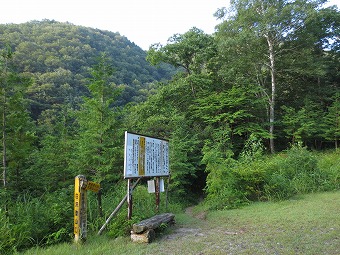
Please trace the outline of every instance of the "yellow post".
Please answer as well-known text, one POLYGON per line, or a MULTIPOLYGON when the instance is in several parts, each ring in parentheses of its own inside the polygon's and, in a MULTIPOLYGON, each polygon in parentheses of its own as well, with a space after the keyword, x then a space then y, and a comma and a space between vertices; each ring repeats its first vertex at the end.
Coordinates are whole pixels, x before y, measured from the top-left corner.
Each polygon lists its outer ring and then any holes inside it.
POLYGON ((74 202, 74 228, 75 242, 77 243, 81 241, 86 240, 87 234, 87 193, 86 189, 87 183, 85 176, 81 175, 79 175, 75 177, 74 202))

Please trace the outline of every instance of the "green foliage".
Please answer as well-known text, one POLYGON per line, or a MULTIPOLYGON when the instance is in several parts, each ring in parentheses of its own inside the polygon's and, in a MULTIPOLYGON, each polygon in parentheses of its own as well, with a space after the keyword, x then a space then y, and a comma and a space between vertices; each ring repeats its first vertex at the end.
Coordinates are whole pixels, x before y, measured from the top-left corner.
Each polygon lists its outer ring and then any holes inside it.
POLYGON ((318 154, 318 167, 322 173, 322 174, 324 178, 320 182, 320 189, 325 191, 338 190, 340 189, 340 159, 339 152, 338 150, 334 152, 330 152, 322 153, 318 154))
POLYGON ((265 149, 263 145, 262 139, 259 139, 256 135, 252 133, 246 142, 242 151, 239 156, 239 158, 241 161, 246 163, 261 159, 262 155, 263 156, 265 149))
MULTIPOLYGON (((322 107, 324 102, 328 100, 330 94, 334 93, 334 80, 330 81, 326 74, 332 60, 338 59, 338 53, 332 49, 336 48, 339 43, 339 39, 333 39, 339 27, 338 18, 339 12, 334 10, 321 8, 323 1, 283 1, 240 0, 231 2, 230 8, 218 12, 217 16, 225 20, 218 25, 216 36, 218 51, 218 75, 225 81, 231 84, 237 84, 241 86, 247 91, 255 85, 260 89, 255 96, 263 99, 263 107, 267 107, 268 116, 261 121, 267 125, 271 134, 270 149, 274 151, 274 138, 280 149, 286 148, 285 140, 280 137, 282 130, 280 124, 281 116, 280 107, 283 106, 301 109, 306 98, 311 97, 313 102, 322 107), (332 16, 334 21, 329 21, 332 16)), ((308 146, 315 145, 315 140, 319 139, 320 123, 312 117, 312 107, 305 105, 305 111, 285 120, 284 130, 289 132, 293 131, 287 122, 292 122, 295 126, 298 121, 298 115, 305 114, 309 122, 303 123, 303 135, 308 142, 308 146)), ((319 117, 319 111, 313 113, 319 117)))
POLYGON ((147 59, 151 64, 156 65, 162 62, 170 64, 176 67, 180 67, 184 69, 187 74, 196 73, 200 73, 205 69, 201 67, 207 64, 208 60, 214 56, 216 52, 216 46, 215 48, 213 37, 204 33, 203 31, 195 27, 190 29, 190 30, 183 34, 176 34, 168 39, 168 44, 164 46, 157 44, 151 46, 148 52, 147 59))
POLYGON ((63 190, 50 194, 46 194, 40 197, 35 198, 28 194, 25 194, 18 197, 15 202, 10 205, 9 215, 5 216, 1 210, 0 215, 4 223, 0 236, 1 243, 0 250, 1 254, 8 253, 10 254, 15 251, 25 249, 35 245, 43 246, 70 240, 70 229, 72 229, 73 205, 72 196, 68 190, 63 190))
POLYGON ((293 138, 291 141, 293 145, 298 142, 303 142, 307 144, 309 140, 315 140, 318 138, 321 131, 320 127, 322 122, 323 113, 319 105, 316 104, 307 99, 304 106, 296 112, 292 107, 283 106, 282 108, 284 111, 282 122, 285 126, 284 130, 288 136, 293 138))
POLYGON ((74 169, 81 168, 82 173, 98 182, 102 182, 105 178, 114 177, 113 181, 117 181, 121 177, 122 169, 117 165, 123 161, 118 159, 123 156, 120 150, 122 147, 122 141, 118 138, 122 137, 122 133, 119 129, 119 125, 120 111, 119 107, 112 107, 121 90, 111 81, 114 71, 109 60, 104 54, 92 70, 92 77, 87 85, 90 93, 90 96, 84 98, 84 102, 80 105, 80 110, 76 112, 76 121, 79 126, 78 137, 75 141, 77 150, 76 148, 75 158, 72 162, 74 169))
POLYGON ((34 82, 30 89, 30 98, 34 119, 37 119, 42 112, 54 105, 69 103, 74 107, 86 93, 84 86, 86 78, 89 77, 88 69, 94 65, 98 56, 104 52, 111 58, 111 62, 117 73, 113 80, 117 84, 124 84, 128 88, 119 101, 120 105, 133 101, 134 97, 140 96, 140 91, 147 88, 148 84, 157 81, 170 78, 170 74, 175 70, 167 65, 162 65, 156 69, 145 60, 146 54, 143 50, 118 33, 83 27, 71 24, 47 20, 42 21, 33 21, 21 24, 0 24, 0 33, 1 37, 0 48, 8 41, 15 52, 13 60, 18 72, 34 77, 34 82))
POLYGON ((200 127, 192 122, 191 118, 186 114, 185 110, 192 103, 193 97, 187 82, 185 78, 181 77, 175 79, 173 83, 160 87, 157 93, 149 97, 147 101, 141 104, 132 107, 127 116, 128 124, 128 128, 134 132, 145 134, 151 136, 160 137, 169 140, 170 144, 171 179, 170 183, 169 194, 174 198, 183 200, 189 197, 184 195, 188 193, 194 192, 198 193, 204 185, 199 177, 203 172, 202 168, 199 164, 200 158, 200 150, 201 142, 197 133, 200 133, 200 127), (181 98, 180 102, 177 98, 181 98))
POLYGON ((0 212, 0 219, 2 223, 0 229, 0 250, 1 254, 10 254, 16 250, 16 246, 18 243, 20 246, 23 241, 22 238, 22 233, 21 231, 17 231, 15 226, 9 222, 9 219, 1 209, 0 212))
MULTIPOLYGON (((200 186, 197 182, 197 176, 199 173, 200 168, 196 164, 196 158, 198 153, 197 148, 199 145, 199 141, 197 140, 197 136, 189 132, 190 127, 188 122, 185 120, 184 116, 178 115, 174 121, 174 125, 180 125, 180 127, 173 131, 169 142, 171 146, 170 151, 171 173, 171 179, 169 191, 170 195, 180 201, 184 201, 191 198, 187 197, 188 192, 192 192, 194 187, 200 186)), ((198 193, 198 190, 195 191, 198 193)))
POLYGON ((39 122, 41 130, 39 133, 41 137, 40 140, 40 147, 33 151, 30 157, 31 166, 22 174, 26 185, 27 186, 23 189, 35 196, 40 196, 46 192, 53 192, 61 188, 67 188, 73 184, 76 173, 74 173, 70 167, 73 159, 73 154, 74 150, 72 129, 67 127, 67 124, 70 120, 72 115, 69 110, 65 109, 60 112, 55 112, 51 113, 52 117, 41 118, 39 122), (30 176, 36 176, 33 180, 30 176))
POLYGON ((317 161, 315 156, 304 148, 298 146, 294 146, 285 154, 279 155, 272 159, 273 163, 269 166, 273 169, 266 177, 268 181, 265 186, 265 190, 266 196, 271 199, 285 199, 297 194, 302 194, 313 191, 319 190, 320 171, 317 166, 317 161))
POLYGON ((207 143, 203 149, 203 150, 207 150, 204 154, 202 161, 202 163, 206 165, 206 170, 208 174, 206 180, 206 186, 205 190, 207 194, 205 202, 208 206, 213 209, 228 208, 233 208, 241 205, 246 203, 245 194, 241 191, 236 189, 236 183, 237 181, 233 174, 231 170, 237 163, 232 157, 230 150, 228 155, 222 155, 217 151, 210 148, 207 143))
POLYGON ((28 165, 30 154, 34 150, 35 134, 35 126, 29 114, 27 101, 25 97, 27 88, 31 82, 25 75, 16 73, 13 64, 13 52, 8 44, 4 49, 0 49, 0 90, 1 142, 2 170, 2 182, 3 190, 1 193, 2 199, 0 207, 8 211, 8 202, 11 198, 11 196, 16 197, 17 191, 25 187, 25 182, 22 178, 24 170, 28 165))
POLYGON ((235 85, 231 87, 218 87, 216 91, 210 91, 208 90, 203 93, 200 93, 195 102, 190 108, 193 111, 194 117, 206 124, 211 130, 211 136, 222 132, 224 135, 230 138, 221 137, 220 140, 230 144, 229 148, 233 147, 234 151, 238 152, 245 141, 249 134, 253 134, 259 137, 268 138, 268 133, 265 129, 267 127, 260 123, 261 116, 258 112, 263 110, 262 106, 263 102, 255 96, 258 91, 256 88, 249 88, 246 90, 240 86, 235 85), (224 91, 219 90, 224 89, 224 91))
POLYGON ((303 254, 307 255, 318 254, 339 255, 339 229, 337 228, 340 217, 338 213, 340 209, 339 192, 327 192, 298 196, 286 201, 274 202, 256 203, 240 209, 209 212, 208 216, 204 223, 188 214, 180 213, 175 215, 176 221, 175 228, 197 230, 198 232, 182 233, 182 237, 178 237, 178 232, 170 229, 170 233, 166 233, 153 243, 147 245, 135 244, 126 237, 113 239, 106 236, 92 236, 85 245, 79 246, 70 243, 66 243, 44 248, 34 248, 22 254, 29 255, 51 255, 70 254, 74 255, 93 254, 169 254, 177 255, 186 254, 238 254, 303 254), (178 238, 164 241, 173 237, 178 238))
MULTIPOLYGON (((268 157, 258 156, 245 160, 242 157, 237 161, 231 159, 225 160, 217 159, 214 155, 211 159, 213 163, 207 164, 207 168, 209 172, 207 179, 207 196, 206 203, 212 208, 233 208, 252 201, 273 200, 282 200, 290 198, 294 195, 312 192, 339 189, 339 178, 340 170, 337 157, 338 153, 331 153, 324 156, 311 152, 300 146, 293 146, 292 148, 275 156, 268 157)), ((209 154, 203 159, 207 160, 209 154)), ((250 152, 251 156, 255 154, 250 152)))
POLYGON ((323 135, 327 140, 334 141, 336 150, 338 147, 338 140, 340 140, 340 93, 336 93, 332 99, 332 104, 328 107, 326 115, 324 117, 323 128, 324 126, 324 131, 323 135))

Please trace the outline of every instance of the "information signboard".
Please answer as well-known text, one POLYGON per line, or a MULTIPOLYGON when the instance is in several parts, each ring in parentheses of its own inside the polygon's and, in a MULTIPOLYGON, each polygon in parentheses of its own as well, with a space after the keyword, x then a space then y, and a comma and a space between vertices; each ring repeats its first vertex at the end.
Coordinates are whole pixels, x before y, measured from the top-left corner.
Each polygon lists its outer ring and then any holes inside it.
POLYGON ((124 162, 124 178, 152 177, 165 176, 169 176, 169 145, 167 140, 160 139, 141 135, 132 133, 125 132, 125 139, 124 162))

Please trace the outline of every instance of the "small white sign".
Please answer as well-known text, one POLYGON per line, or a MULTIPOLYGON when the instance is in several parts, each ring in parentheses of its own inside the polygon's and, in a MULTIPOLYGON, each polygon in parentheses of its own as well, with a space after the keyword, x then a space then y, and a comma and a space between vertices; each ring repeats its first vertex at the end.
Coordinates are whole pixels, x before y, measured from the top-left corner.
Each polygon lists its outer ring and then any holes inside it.
POLYGON ((164 192, 165 191, 164 186, 164 179, 160 179, 159 186, 160 192, 164 192))
POLYGON ((169 146, 168 141, 156 138, 125 132, 125 139, 124 162, 124 178, 152 177, 169 176, 169 146))
POLYGON ((155 193, 155 181, 154 180, 150 180, 147 182, 148 186, 148 193, 155 193))

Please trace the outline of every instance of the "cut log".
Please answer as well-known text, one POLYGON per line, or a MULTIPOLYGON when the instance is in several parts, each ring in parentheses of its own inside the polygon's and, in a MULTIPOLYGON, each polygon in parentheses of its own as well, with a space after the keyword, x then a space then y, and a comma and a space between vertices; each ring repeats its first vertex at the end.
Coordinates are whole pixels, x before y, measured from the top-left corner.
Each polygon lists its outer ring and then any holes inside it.
POLYGON ((133 224, 133 231, 135 234, 139 234, 142 233, 147 230, 154 229, 152 230, 156 229, 162 225, 160 224, 170 224, 174 222, 174 219, 175 215, 171 213, 165 213, 163 214, 157 215, 148 219, 146 219, 136 224, 133 224))
POLYGON ((143 233, 138 234, 131 231, 131 239, 133 242, 142 243, 148 243, 152 242, 155 238, 155 231, 153 229, 149 229, 143 233))

